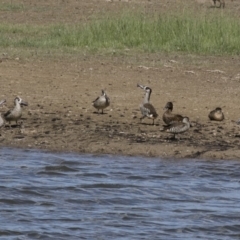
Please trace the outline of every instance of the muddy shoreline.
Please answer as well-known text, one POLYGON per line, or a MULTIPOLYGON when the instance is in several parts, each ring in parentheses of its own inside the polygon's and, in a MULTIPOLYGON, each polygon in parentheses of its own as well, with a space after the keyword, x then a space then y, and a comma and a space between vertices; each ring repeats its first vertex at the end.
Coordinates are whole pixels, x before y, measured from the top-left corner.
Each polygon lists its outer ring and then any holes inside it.
MULTIPOLYGON (((0 130, 0 147, 8 147, 28 149, 40 149, 50 151, 156 157, 167 158, 236 159, 240 159, 240 126, 235 123, 240 117, 240 108, 239 104, 240 62, 239 56, 201 56, 179 53, 166 54, 160 53, 151 54, 138 52, 126 48, 121 53, 109 50, 103 54, 91 54, 85 53, 80 50, 69 49, 70 53, 54 49, 45 50, 32 48, 16 49, 11 46, 0 51, 0 80, 1 86, 0 99, 7 99, 6 106, 0 108, 0 114, 12 108, 14 97, 19 96, 30 104, 24 108, 20 126, 10 128, 6 126, 0 130), (172 141, 169 134, 161 132, 163 108, 168 101, 173 101, 173 112, 189 117, 194 126, 187 132, 182 135, 180 141, 172 141), (154 127, 151 120, 144 119, 143 124, 139 123, 140 114, 139 107, 143 97, 143 91, 136 87, 137 83, 147 85, 152 88, 151 102, 156 109, 159 116, 154 127), (111 104, 102 115, 97 115, 91 103, 101 93, 101 89, 105 90, 110 98, 111 104), (222 122, 211 122, 208 118, 208 112, 220 106, 224 112, 226 119, 222 122)), ((20 3, 16 0, 11 0, 11 6, 6 3, 0 11, 2 22, 9 25, 22 24, 33 26, 37 25, 48 26, 52 24, 83 24, 109 14, 113 15, 118 14, 126 10, 135 11, 142 11, 147 14, 160 14, 164 12, 188 11, 209 14, 213 11, 221 13, 222 9, 212 8, 212 3, 208 1, 167 0, 95 1, 36 1, 25 0, 20 3)), ((234 16, 239 17, 239 1, 228 1, 224 10, 234 16)))
POLYGON ((68 58, 64 57, 56 59, 39 58, 31 59, 3 59, 0 65, 1 73, 0 79, 2 84, 0 97, 7 100, 6 106, 0 108, 0 112, 3 113, 13 106, 13 99, 18 95, 28 102, 30 106, 24 107, 21 126, 9 128, 7 124, 1 130, 0 143, 2 147, 11 147, 50 150, 48 151, 139 156, 170 158, 236 159, 240 159, 240 126, 235 123, 239 116, 239 93, 240 71, 239 60, 228 57, 205 58, 189 56, 162 56, 160 61, 158 55, 141 56, 135 58, 92 56, 84 58, 68 58), (171 135, 161 132, 163 108, 167 101, 171 101, 175 104, 173 111, 189 117, 194 124, 189 131, 181 135, 181 140, 171 140, 171 135), (151 101, 159 115, 155 125, 151 126, 152 120, 144 119, 141 125, 139 121, 140 115, 139 106, 143 97, 143 91, 136 87, 138 82, 150 86, 153 90, 151 101), (111 105, 101 114, 97 114, 91 103, 100 93, 104 88, 110 97, 111 105), (208 119, 208 112, 218 106, 222 107, 225 115, 225 120, 221 122, 213 122, 208 119))

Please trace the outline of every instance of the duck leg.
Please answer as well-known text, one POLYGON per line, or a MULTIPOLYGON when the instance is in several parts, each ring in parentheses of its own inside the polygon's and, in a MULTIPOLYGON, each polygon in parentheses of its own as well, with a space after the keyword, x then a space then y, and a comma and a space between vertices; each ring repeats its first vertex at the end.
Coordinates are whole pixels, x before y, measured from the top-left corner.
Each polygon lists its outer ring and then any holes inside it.
POLYGON ((147 116, 142 116, 140 119, 140 123, 142 123, 142 120, 147 116))

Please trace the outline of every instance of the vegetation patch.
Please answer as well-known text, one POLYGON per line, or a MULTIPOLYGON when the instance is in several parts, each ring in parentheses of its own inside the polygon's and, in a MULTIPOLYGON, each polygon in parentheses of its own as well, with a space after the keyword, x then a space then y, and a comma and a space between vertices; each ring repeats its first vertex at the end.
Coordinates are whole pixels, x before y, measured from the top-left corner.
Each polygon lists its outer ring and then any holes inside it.
POLYGON ((14 11, 12 12, 16 11, 20 11, 24 10, 24 5, 22 4, 15 4, 11 2, 7 3, 0 3, 0 11, 14 11))
POLYGON ((0 23, 0 47, 5 48, 26 48, 42 50, 47 50, 51 49, 56 50, 60 49, 64 51, 81 50, 86 50, 92 52, 103 52, 129 50, 148 52, 177 52, 203 54, 226 55, 239 55, 240 51, 240 20, 231 16, 224 12, 216 11, 217 12, 200 13, 196 14, 186 13, 165 14, 148 16, 139 12, 125 12, 118 16, 107 16, 102 19, 97 19, 86 23, 82 23, 74 25, 66 24, 61 24, 48 26, 30 25, 19 24, 15 25, 4 23, 0 23))

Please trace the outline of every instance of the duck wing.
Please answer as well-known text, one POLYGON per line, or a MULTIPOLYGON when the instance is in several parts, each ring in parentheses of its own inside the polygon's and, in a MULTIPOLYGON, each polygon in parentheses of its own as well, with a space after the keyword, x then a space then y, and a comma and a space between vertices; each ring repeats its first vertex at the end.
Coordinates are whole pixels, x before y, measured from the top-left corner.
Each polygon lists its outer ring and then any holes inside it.
POLYGON ((8 110, 6 113, 5 112, 3 116, 5 117, 9 116, 12 112, 12 110, 8 110))
POLYGON ((163 117, 162 117, 165 124, 169 125, 174 123, 177 122, 175 123, 179 122, 182 122, 183 118, 183 116, 178 114, 174 114, 167 112, 166 111, 163 115, 163 117))
POLYGON ((165 127, 164 129, 168 132, 175 133, 181 133, 186 131, 187 129, 188 131, 189 126, 187 124, 178 122, 177 122, 170 124, 171 125, 165 127))
POLYGON ((106 94, 106 103, 109 107, 110 103, 110 99, 106 94))
POLYGON ((98 97, 91 103, 94 103, 98 101, 100 97, 98 97))
POLYGON ((145 105, 144 103, 141 109, 142 114, 146 116, 156 118, 158 115, 153 105, 149 103, 145 103, 145 105))

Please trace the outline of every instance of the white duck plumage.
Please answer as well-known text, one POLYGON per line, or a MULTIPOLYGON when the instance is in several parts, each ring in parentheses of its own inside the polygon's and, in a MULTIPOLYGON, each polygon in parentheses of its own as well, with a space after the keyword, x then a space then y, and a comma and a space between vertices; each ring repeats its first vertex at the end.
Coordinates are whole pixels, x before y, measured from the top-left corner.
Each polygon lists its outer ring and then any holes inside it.
POLYGON ((110 104, 110 100, 108 96, 107 95, 103 89, 102 91, 102 95, 96 98, 92 103, 92 104, 98 111, 98 113, 101 108, 102 111, 102 115, 103 113, 103 109, 107 108, 110 104))
MULTIPOLYGON (((0 128, 3 127, 5 122, 0 112, 0 128)), ((5 98, 4 100, 0 101, 0 106, 6 102, 5 98)))
POLYGON ((21 105, 29 106, 28 105, 28 103, 24 101, 19 97, 16 97, 14 100, 14 104, 15 104, 14 108, 6 112, 4 115, 5 120, 9 122, 9 126, 11 126, 11 121, 15 121, 17 125, 18 120, 21 118, 22 114, 22 109, 21 105))

